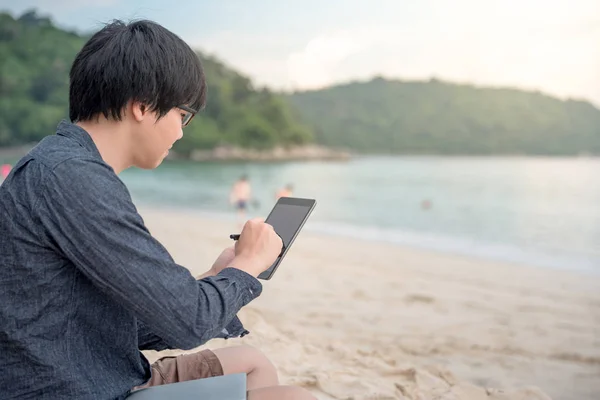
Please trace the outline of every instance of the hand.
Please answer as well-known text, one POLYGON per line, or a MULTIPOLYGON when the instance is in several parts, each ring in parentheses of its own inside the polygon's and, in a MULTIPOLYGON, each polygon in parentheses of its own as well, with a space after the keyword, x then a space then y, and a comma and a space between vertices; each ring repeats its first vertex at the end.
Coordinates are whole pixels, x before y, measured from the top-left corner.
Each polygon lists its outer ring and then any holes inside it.
POLYGON ((231 246, 222 251, 222 252, 218 257, 213 264, 211 268, 211 272, 215 275, 217 274, 230 265, 235 257, 235 246, 231 246))
POLYGON ((196 276, 195 279, 199 280, 207 277, 216 275, 231 264, 235 256, 235 246, 231 246, 222 251, 222 252, 217 258, 214 262, 212 266, 208 271, 203 274, 196 276))
POLYGON ((271 225, 267 224, 261 219, 252 219, 245 224, 235 247, 235 257, 230 266, 240 269, 256 277, 262 272, 268 269, 274 262, 281 252, 283 245, 282 241, 271 225))

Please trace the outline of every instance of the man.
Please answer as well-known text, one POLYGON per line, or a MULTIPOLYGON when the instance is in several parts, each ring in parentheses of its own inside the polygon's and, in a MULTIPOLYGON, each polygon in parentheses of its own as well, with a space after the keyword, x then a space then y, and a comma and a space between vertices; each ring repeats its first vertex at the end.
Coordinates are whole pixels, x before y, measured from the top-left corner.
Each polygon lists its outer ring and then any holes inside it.
POLYGON ((252 192, 250 184, 247 175, 243 175, 233 184, 230 194, 230 203, 234 205, 238 212, 238 222, 241 226, 246 218, 246 211, 249 205, 252 196, 252 192))
POLYGON ((287 184, 286 186, 279 190, 276 194, 276 200, 278 200, 283 197, 292 197, 293 195, 293 185, 291 184, 287 184))
MULTIPOLYGON (((174 143, 182 137, 182 129, 205 103, 206 85, 201 64, 194 52, 177 36, 153 22, 141 21, 127 25, 117 20, 92 36, 76 57, 70 72, 70 122, 60 122, 56 134, 45 138, 16 165, 0 190, 0 399, 124 399, 133 388, 232 372, 231 361, 225 365, 211 352, 161 361, 152 377, 150 365, 139 350, 176 348, 192 349, 215 337, 237 337, 247 333, 236 316, 240 309, 261 294, 262 287, 256 277, 273 263, 283 246, 272 227, 257 219, 247 222, 235 247, 225 250, 201 280, 195 280, 188 270, 176 264, 163 246, 147 230, 118 174, 131 166, 149 169, 159 166, 174 143)), ((311 395, 299 388, 276 386, 249 391, 249 399, 313 399, 311 395)))

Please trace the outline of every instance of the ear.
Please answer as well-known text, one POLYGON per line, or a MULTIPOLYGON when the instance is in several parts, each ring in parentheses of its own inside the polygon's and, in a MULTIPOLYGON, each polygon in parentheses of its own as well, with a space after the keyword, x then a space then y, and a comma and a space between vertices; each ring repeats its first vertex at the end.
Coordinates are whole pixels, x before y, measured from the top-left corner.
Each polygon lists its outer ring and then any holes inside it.
POLYGON ((148 107, 144 104, 140 102, 136 101, 132 101, 130 107, 131 105, 131 112, 134 118, 137 122, 141 122, 148 116, 149 112, 149 111, 148 107))

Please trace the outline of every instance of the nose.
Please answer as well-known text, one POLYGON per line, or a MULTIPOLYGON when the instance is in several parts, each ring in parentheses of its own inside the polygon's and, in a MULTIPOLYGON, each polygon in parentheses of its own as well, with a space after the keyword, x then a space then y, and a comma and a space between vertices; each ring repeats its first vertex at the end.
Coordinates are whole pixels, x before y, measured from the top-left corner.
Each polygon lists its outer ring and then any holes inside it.
POLYGON ((179 133, 176 140, 180 140, 183 136, 183 129, 180 128, 179 133))

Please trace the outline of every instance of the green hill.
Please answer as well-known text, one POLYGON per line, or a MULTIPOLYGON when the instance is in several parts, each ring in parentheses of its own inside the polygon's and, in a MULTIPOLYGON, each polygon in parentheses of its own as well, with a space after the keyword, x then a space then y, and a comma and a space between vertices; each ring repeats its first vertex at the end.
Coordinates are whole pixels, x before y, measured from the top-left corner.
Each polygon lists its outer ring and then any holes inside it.
MULTIPOLYGON (((571 100, 563 101, 539 93, 508 89, 481 88, 432 80, 425 82, 407 82, 377 78, 367 82, 355 82, 319 90, 282 95, 254 87, 248 78, 229 68, 213 57, 199 53, 206 71, 209 88, 208 106, 186 130, 183 139, 176 144, 177 153, 188 154, 195 149, 209 149, 223 143, 248 148, 267 149, 278 145, 291 146, 315 141, 326 146, 351 148, 359 152, 409 154, 542 154, 553 155, 600 154, 600 111, 588 102, 571 100)), ((0 12, 0 147, 34 142, 53 132, 59 120, 68 116, 68 72, 72 61, 86 39, 85 35, 66 31, 53 25, 52 21, 31 11, 17 18, 0 12)))
MULTIPOLYGON (((50 19, 38 16, 35 11, 30 11, 17 18, 7 13, 0 13, 0 146, 12 146, 34 142, 52 133, 60 120, 68 117, 68 73, 73 59, 86 40, 86 36, 55 27, 50 19)), ((208 103, 206 109, 186 128, 184 137, 174 148, 184 155, 195 149, 211 148, 218 144, 228 144, 249 148, 267 149, 276 145, 289 146, 311 142, 313 135, 310 129, 300 124, 286 100, 281 96, 264 89, 255 89, 249 79, 222 64, 216 58, 198 53, 206 70, 208 85, 208 103)))
POLYGON ((481 88, 432 80, 425 82, 386 80, 381 77, 367 82, 355 82, 319 90, 293 93, 288 97, 291 104, 297 108, 305 121, 315 129, 317 142, 327 146, 346 147, 362 152, 408 154, 516 154, 551 155, 600 154, 600 111, 588 102, 571 100, 563 101, 535 92, 527 92, 514 89, 481 88))

